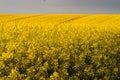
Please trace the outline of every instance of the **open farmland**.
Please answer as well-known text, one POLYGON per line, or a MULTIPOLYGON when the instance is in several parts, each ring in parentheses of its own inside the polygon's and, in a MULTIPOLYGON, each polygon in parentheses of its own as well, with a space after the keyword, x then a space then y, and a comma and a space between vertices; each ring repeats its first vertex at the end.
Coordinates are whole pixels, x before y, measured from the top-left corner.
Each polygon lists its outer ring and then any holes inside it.
POLYGON ((102 14, 104 15, 97 14, 99 15, 79 14, 66 14, 60 15, 62 14, 46 14, 28 15, 24 14, 26 15, 0 15, 0 80, 120 80, 120 15, 110 14, 112 15, 102 14))

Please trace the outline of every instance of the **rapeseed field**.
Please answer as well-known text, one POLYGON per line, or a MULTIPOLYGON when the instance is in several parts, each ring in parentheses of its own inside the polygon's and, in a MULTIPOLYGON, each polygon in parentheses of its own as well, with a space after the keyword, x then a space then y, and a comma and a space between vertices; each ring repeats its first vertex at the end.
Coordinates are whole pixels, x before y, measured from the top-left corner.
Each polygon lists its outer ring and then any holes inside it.
POLYGON ((94 14, 96 15, 90 14, 54 14, 33 14, 17 15, 1 14, 0 17, 0 80, 120 80, 120 15, 113 14, 109 15, 105 14, 94 14))

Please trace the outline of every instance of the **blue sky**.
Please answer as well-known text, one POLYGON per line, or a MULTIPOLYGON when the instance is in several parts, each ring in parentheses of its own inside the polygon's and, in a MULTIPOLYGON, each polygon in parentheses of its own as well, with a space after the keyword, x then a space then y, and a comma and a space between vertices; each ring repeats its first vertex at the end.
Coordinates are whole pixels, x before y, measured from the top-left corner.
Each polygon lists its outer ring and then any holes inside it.
POLYGON ((42 13, 113 13, 117 14, 115 13, 120 13, 120 0, 0 0, 0 13, 39 13, 37 14, 42 13))

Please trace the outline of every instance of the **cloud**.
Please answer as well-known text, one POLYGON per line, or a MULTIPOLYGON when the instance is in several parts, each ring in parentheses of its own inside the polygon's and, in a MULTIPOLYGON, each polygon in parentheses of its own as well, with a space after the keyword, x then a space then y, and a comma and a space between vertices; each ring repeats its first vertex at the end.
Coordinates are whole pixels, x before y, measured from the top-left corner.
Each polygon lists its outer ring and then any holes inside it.
POLYGON ((0 13, 120 13, 119 9, 120 7, 120 0, 45 0, 47 1, 41 0, 0 0, 0 13))

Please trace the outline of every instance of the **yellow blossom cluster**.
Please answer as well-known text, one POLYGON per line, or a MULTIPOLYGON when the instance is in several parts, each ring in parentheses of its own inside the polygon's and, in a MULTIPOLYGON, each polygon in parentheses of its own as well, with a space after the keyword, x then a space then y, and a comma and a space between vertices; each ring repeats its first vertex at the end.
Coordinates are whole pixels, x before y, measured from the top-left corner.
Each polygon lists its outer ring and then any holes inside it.
POLYGON ((98 14, 94 15, 84 14, 73 14, 75 15, 69 14, 50 14, 40 14, 36 15, 32 14, 26 15, 6 15, 2 14, 1 16, 0 14, 0 80, 120 80, 120 15, 111 14, 111 15, 104 14, 102 15, 98 14))

